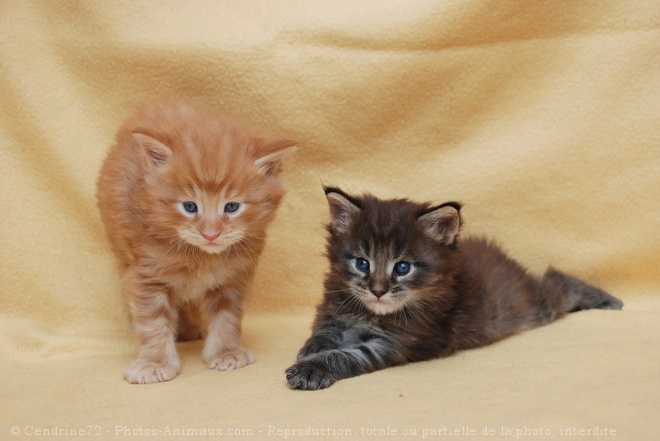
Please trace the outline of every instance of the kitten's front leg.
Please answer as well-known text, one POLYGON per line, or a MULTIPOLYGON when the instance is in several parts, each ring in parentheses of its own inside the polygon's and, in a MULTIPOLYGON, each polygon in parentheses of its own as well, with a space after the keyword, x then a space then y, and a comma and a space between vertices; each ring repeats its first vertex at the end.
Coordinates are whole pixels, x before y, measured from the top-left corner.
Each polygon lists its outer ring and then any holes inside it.
POLYGON ((208 368, 223 371, 237 369, 252 363, 254 358, 251 352, 240 346, 242 307, 241 293, 235 289, 218 289, 208 292, 203 301, 202 307, 209 323, 203 350, 203 356, 208 368))
POLYGON ((339 380, 379 370, 387 367, 405 363, 406 359, 400 346, 392 337, 380 337, 373 338, 358 344, 337 349, 333 349, 313 354, 302 359, 286 370, 286 377, 289 384, 292 388, 306 390, 315 390, 327 388, 339 380))
POLYGON ((312 336, 308 339, 300 350, 297 357, 298 361, 311 355, 328 350, 341 348, 342 344, 342 335, 347 326, 347 324, 339 320, 333 320, 319 325, 315 330, 312 336))
POLYGON ((177 313, 170 303, 169 295, 165 287, 141 282, 144 278, 140 277, 136 272, 129 271, 124 280, 124 292, 129 308, 133 328, 137 334, 140 345, 139 355, 128 367, 124 372, 124 379, 130 383, 152 383, 168 381, 174 378, 180 372, 181 364, 175 346, 177 313))

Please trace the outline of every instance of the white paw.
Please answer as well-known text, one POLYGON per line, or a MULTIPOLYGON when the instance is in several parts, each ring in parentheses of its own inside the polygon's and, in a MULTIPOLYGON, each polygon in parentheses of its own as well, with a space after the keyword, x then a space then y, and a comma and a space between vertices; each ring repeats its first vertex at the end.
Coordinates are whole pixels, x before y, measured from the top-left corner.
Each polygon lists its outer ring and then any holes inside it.
POLYGON ((148 362, 140 359, 135 359, 124 372, 124 379, 128 382, 134 384, 145 384, 169 381, 175 378, 179 372, 180 368, 178 365, 162 364, 152 362, 148 362))
POLYGON ((211 358, 207 360, 207 367, 214 370, 225 371, 241 368, 254 362, 254 357, 250 351, 243 348, 237 348, 239 349, 232 350, 211 358))

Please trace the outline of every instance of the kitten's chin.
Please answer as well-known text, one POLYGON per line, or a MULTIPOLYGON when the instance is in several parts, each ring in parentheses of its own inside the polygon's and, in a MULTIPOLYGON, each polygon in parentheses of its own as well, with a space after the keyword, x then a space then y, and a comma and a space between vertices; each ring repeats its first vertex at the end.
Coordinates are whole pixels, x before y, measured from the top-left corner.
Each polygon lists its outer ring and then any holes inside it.
POLYGON ((198 244, 197 247, 208 254, 219 254, 223 252, 229 248, 229 246, 227 245, 211 243, 211 244, 206 243, 201 245, 198 244))
POLYGON ((203 251, 208 254, 219 254, 225 252, 231 245, 231 243, 227 244, 228 243, 213 243, 197 241, 192 242, 188 241, 189 244, 203 251))
POLYGON ((208 241, 197 240, 197 238, 192 238, 182 237, 188 244, 193 246, 198 249, 208 254, 220 254, 230 249, 234 242, 226 240, 221 240, 223 241, 209 243, 208 241))
POLYGON ((376 298, 372 296, 362 300, 365 307, 377 315, 385 315, 396 312, 402 307, 402 303, 396 303, 389 299, 380 298, 376 298))

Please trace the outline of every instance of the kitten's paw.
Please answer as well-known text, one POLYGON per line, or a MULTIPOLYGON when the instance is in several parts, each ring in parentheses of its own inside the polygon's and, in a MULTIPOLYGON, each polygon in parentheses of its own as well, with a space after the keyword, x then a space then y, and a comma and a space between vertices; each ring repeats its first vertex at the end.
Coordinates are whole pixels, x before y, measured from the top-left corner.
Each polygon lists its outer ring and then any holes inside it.
POLYGON ((227 371, 241 368, 254 362, 254 358, 251 352, 243 348, 238 348, 238 349, 226 352, 207 360, 207 368, 222 371, 227 371))
POLYGON ((123 373, 124 379, 131 384, 143 384, 163 382, 174 379, 178 374, 180 370, 180 365, 161 364, 152 362, 149 362, 139 359, 133 361, 123 373))
POLYGON ((295 389, 306 390, 315 390, 327 388, 337 381, 334 376, 330 373, 324 365, 307 361, 302 361, 295 364, 286 370, 286 378, 290 386, 295 389))

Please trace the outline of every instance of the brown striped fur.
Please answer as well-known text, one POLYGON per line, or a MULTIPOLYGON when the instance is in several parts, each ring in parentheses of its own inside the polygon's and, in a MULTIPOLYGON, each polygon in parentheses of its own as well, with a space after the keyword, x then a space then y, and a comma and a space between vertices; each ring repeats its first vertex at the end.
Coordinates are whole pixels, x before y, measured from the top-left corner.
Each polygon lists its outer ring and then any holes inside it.
POLYGON ((461 204, 450 202, 435 206, 403 199, 382 200, 370 195, 352 196, 336 188, 326 188, 331 220, 328 226, 327 252, 330 268, 326 276, 324 298, 318 307, 312 335, 299 351, 296 363, 286 370, 287 381, 292 388, 310 390, 326 388, 338 380, 401 364, 447 356, 459 350, 487 345, 513 334, 547 324, 571 312, 583 309, 622 309, 622 302, 597 288, 550 267, 542 277, 533 276, 491 242, 481 238, 459 239, 461 204))

